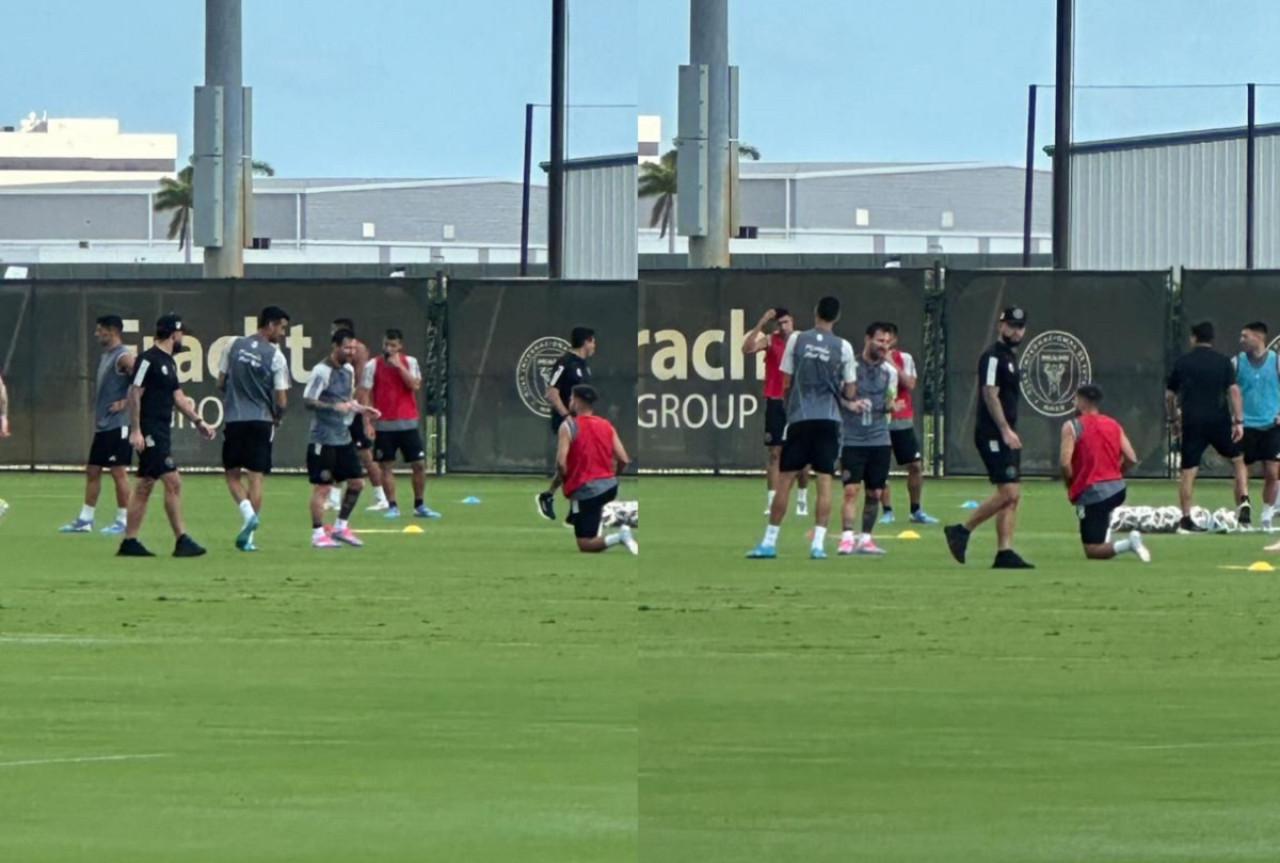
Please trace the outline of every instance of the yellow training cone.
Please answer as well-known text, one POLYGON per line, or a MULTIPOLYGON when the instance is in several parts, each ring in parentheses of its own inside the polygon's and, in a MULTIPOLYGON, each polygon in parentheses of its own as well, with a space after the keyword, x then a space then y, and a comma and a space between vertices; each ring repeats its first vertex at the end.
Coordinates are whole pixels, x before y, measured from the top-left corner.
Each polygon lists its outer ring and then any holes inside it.
POLYGON ((911 530, 901 531, 897 536, 897 538, 903 540, 919 540, 921 537, 919 533, 911 530))
POLYGON ((421 534, 425 532, 422 527, 415 525, 409 525, 403 529, 402 533, 409 534, 421 534))
POLYGON ((1274 566, 1265 561, 1257 561, 1247 567, 1247 570, 1251 572, 1271 572, 1275 570, 1274 566))

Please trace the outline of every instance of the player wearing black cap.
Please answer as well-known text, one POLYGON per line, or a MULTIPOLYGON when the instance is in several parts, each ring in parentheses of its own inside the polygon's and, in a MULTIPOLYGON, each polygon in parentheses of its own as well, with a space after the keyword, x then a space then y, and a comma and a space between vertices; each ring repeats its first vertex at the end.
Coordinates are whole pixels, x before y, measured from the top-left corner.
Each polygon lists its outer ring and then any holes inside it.
POLYGON ((1020 394, 1020 373, 1015 352, 1024 337, 1027 320, 1025 309, 1009 306, 999 317, 999 339, 981 355, 978 366, 979 386, 975 442, 992 483, 996 486, 995 494, 977 508, 965 524, 947 526, 944 531, 949 550, 958 562, 964 563, 971 532, 991 518, 996 518, 997 549, 993 568, 1034 568, 1011 548, 1020 494, 1020 460, 1022 444, 1016 432, 1018 399, 1020 394))
POLYGON ((180 495, 181 481, 171 454, 171 430, 172 414, 175 408, 194 423, 199 434, 206 440, 212 440, 216 433, 196 412, 193 401, 182 393, 173 354, 180 347, 184 330, 183 322, 178 315, 171 313, 157 320, 153 347, 139 357, 129 395, 130 425, 130 443, 139 454, 138 479, 130 498, 125 536, 117 553, 121 556, 154 556, 137 539, 155 481, 160 480, 165 488, 165 509, 177 541, 173 555, 177 557, 192 557, 204 554, 205 550, 186 534, 182 518, 180 495))

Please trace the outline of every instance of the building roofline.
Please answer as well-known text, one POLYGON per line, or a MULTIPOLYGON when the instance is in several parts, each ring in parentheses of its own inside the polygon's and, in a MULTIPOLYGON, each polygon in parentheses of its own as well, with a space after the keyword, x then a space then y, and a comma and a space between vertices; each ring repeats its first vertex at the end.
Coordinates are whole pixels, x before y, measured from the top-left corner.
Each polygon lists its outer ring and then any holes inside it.
MULTIPOLYGON (((1232 127, 1119 138, 1076 143, 1071 146, 1070 153, 1083 154, 1209 143, 1243 139, 1249 134, 1246 126, 1232 127)), ((1280 136, 1280 124, 1256 124, 1254 134, 1258 137, 1280 136)), ((1054 149, 1053 145, 1044 146, 1044 152, 1051 157, 1054 149)))
MULTIPOLYGON (((638 153, 632 153, 566 159, 564 163, 567 169, 575 170, 636 165, 638 164, 638 153)), ((540 168, 544 171, 550 171, 551 163, 548 161, 539 163, 540 168)))
POLYGON ((818 171, 773 173, 766 171, 741 172, 740 179, 766 179, 770 180, 789 179, 802 180, 870 176, 980 170, 1003 169, 1024 170, 1020 167, 998 163, 980 162, 947 162, 947 163, 907 164, 899 166, 879 166, 871 168, 856 168, 818 171))

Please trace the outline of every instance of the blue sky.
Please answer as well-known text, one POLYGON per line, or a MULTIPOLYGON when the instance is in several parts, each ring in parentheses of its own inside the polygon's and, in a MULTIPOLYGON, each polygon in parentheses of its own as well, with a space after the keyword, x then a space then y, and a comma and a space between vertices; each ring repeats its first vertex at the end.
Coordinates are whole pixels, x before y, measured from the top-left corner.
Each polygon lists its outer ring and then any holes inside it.
MULTIPOLYGON (((386 0, 368 2, 245 0, 245 71, 255 91, 256 151, 286 176, 520 176, 524 103, 548 101, 550 0, 472 0, 462 3, 386 0)), ((731 0, 731 59, 742 68, 742 134, 773 160, 988 160, 1017 163, 1023 156, 1027 84, 1053 82, 1053 0, 802 0, 731 0)), ((117 116, 127 131, 178 131, 184 153, 190 145, 192 87, 203 79, 203 2, 132 0, 126 6, 90 0, 43 0, 5 6, 5 44, 0 54, 0 122, 13 123, 32 109, 67 116, 117 116)), ((1280 82, 1280 0, 1078 0, 1077 84, 1280 82)), ((688 0, 571 0, 571 102, 638 104, 641 112, 663 114, 665 137, 675 134, 676 66, 688 59, 688 0)), ((1194 90, 1081 90, 1077 95, 1077 139, 1242 123, 1243 90, 1194 90)), ((571 110, 570 156, 629 151, 634 147, 636 108, 571 110)), ((1261 91, 1260 119, 1280 121, 1279 87, 1261 91)), ((1042 144, 1052 140, 1051 92, 1044 92, 1039 116, 1042 144)), ((544 109, 539 112, 538 158, 546 157, 544 109)))

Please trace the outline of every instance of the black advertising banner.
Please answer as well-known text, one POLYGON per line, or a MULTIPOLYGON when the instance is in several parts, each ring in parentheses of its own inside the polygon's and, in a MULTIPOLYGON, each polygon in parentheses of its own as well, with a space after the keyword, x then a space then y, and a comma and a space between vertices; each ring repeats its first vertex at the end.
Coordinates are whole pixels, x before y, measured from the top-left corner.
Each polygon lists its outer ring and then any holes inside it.
POLYGON ((9 395, 10 437, 0 439, 0 465, 18 465, 29 466, 35 441, 36 429, 30 419, 34 387, 34 368, 29 361, 35 348, 36 342, 31 324, 33 287, 28 283, 0 279, 0 375, 5 381, 9 395))
POLYGON ((553 440, 550 433, 550 406, 544 395, 551 366, 569 347, 573 327, 586 326, 596 331, 597 351, 590 359, 591 383, 601 396, 596 411, 611 421, 634 459, 638 457, 636 441, 636 355, 632 348, 637 318, 637 289, 636 282, 450 281, 448 295, 449 379, 448 468, 452 472, 548 473, 553 466, 553 440))
POLYGON ((765 463, 763 383, 763 354, 747 357, 741 353, 741 343, 766 309, 782 306, 794 315, 799 330, 812 326, 814 306, 827 294, 841 299, 843 313, 835 330, 860 350, 866 326, 875 321, 891 321, 899 326, 901 349, 914 355, 922 367, 926 271, 893 269, 868 271, 650 271, 642 273, 639 334, 640 378, 638 421, 643 464, 646 469, 739 471, 763 469, 765 463))
MULTIPOLYGON (((116 314, 125 320, 125 343, 141 351, 149 347, 156 318, 173 310, 181 315, 189 331, 176 358, 180 385, 205 420, 220 428, 224 406, 215 386, 221 354, 235 337, 255 332, 258 312, 266 305, 279 305, 291 314, 290 333, 281 348, 289 365, 292 381, 289 410, 276 436, 273 459, 278 468, 303 468, 309 417, 302 404, 302 386, 311 368, 328 354, 331 322, 336 316, 354 319, 360 339, 377 352, 386 328, 402 329, 405 353, 420 357, 424 346, 427 282, 418 280, 347 281, 237 280, 113 281, 96 283, 43 281, 15 289, 7 285, 0 289, 0 362, 12 349, 6 377, 16 395, 13 420, 18 444, 0 443, 0 463, 44 466, 79 465, 86 458, 93 433, 92 407, 99 350, 92 336, 96 317, 116 314), (26 311, 14 320, 6 316, 16 291, 26 291, 26 311)), ((186 419, 175 414, 174 459, 181 467, 220 467, 221 442, 202 442, 186 419)))
POLYGON ((947 474, 982 475, 986 472, 973 441, 978 392, 978 361, 982 352, 998 338, 998 314, 1005 307, 1018 305, 1026 310, 1029 324, 1018 353, 1023 378, 1017 429, 1023 444, 1022 468, 1025 475, 1056 476, 1059 472, 1058 460, 1061 426, 1072 414, 1075 388, 1086 382, 1098 383, 1104 391, 1103 411, 1122 423, 1141 459, 1132 476, 1159 477, 1167 476, 1167 452, 1163 405, 1167 358, 1167 332, 1171 307, 1168 272, 1109 273, 1034 271, 947 271, 945 284, 946 388, 945 467, 947 474))

